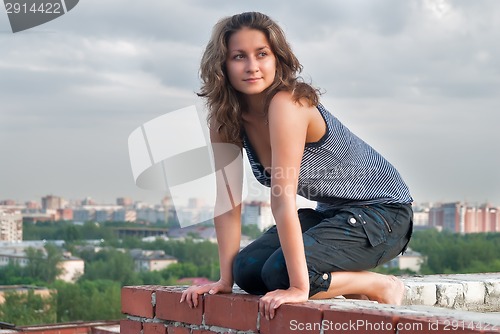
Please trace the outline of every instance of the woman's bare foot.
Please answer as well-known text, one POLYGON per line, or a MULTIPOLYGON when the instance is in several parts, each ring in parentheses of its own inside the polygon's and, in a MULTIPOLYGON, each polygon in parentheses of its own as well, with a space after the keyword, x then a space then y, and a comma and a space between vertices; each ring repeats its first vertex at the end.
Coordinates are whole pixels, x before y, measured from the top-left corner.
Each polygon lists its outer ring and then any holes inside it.
POLYGON ((405 291, 405 287, 402 281, 397 278, 398 277, 392 276, 386 276, 384 281, 382 280, 379 292, 376 297, 375 300, 380 303, 397 305, 401 305, 404 297, 405 291))
POLYGON ((349 299, 352 295, 361 296, 365 296, 370 300, 386 304, 401 305, 404 297, 405 290, 404 283, 394 276, 390 276, 368 271, 360 271, 358 272, 331 272, 331 283, 328 290, 319 292, 312 296, 311 299, 324 299, 333 298, 337 296, 342 295, 349 299))

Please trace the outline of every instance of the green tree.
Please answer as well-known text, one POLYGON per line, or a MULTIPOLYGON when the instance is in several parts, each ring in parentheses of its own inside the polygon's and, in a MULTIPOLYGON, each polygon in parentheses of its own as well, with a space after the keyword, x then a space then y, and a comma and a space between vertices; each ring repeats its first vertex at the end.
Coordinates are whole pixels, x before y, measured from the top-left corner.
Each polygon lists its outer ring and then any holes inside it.
POLYGON ((15 263, 10 262, 9 264, 0 268, 0 285, 7 285, 30 284, 34 284, 37 280, 31 277, 26 275, 24 268, 15 263))
POLYGON ((484 233, 468 234, 464 235, 452 233, 447 231, 439 232, 435 230, 416 231, 409 245, 412 249, 421 253, 427 259, 422 266, 421 273, 426 274, 453 273, 464 273, 487 272, 497 271, 497 261, 500 261, 500 233, 484 233))
POLYGON ((14 324, 18 326, 24 325, 30 325, 44 323, 56 323, 56 316, 55 297, 52 295, 48 297, 43 297, 39 295, 35 294, 33 290, 28 290, 26 293, 22 292, 7 292, 4 296, 5 300, 3 304, 0 305, 0 317, 3 321, 14 324))
POLYGON ((104 279, 119 282, 123 285, 140 284, 140 281, 137 274, 134 270, 134 261, 128 253, 113 249, 105 250, 95 253, 90 256, 87 253, 86 260, 85 272, 81 279, 82 280, 93 280, 104 279))
POLYGON ((85 280, 81 280, 74 284, 58 281, 52 286, 58 290, 57 299, 57 322, 83 321, 102 320, 111 320, 123 318, 120 301, 121 287, 120 283, 107 280, 97 280, 93 281, 85 280))
POLYGON ((45 247, 45 253, 42 249, 28 248, 26 249, 27 263, 25 270, 26 274, 31 278, 50 283, 54 281, 61 272, 62 270, 59 266, 59 264, 62 259, 62 252, 58 247, 52 244, 47 244, 45 247))

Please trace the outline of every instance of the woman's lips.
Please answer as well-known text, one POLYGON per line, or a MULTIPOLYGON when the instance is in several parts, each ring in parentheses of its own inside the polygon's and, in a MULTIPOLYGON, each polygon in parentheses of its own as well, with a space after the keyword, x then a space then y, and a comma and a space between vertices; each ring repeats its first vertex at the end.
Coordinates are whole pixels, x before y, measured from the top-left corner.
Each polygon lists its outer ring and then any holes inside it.
POLYGON ((256 81, 263 79, 261 78, 247 78, 249 79, 244 79, 245 82, 250 82, 250 83, 254 82, 258 82, 256 81))

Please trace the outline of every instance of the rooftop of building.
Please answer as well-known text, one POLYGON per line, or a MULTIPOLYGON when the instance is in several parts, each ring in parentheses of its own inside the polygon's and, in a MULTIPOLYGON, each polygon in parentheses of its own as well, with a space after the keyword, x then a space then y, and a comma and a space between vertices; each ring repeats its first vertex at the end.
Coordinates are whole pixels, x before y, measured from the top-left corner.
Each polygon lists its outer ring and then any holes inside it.
POLYGON ((90 322, 77 322, 54 324, 47 324, 28 326, 15 326, 15 324, 4 323, 0 322, 0 334, 29 333, 52 334, 111 334, 120 333, 120 328, 119 321, 94 321, 90 322))
POLYGON ((42 287, 29 285, 0 285, 0 294, 1 292, 10 291, 19 291, 38 290, 47 290, 47 288, 46 287, 42 287))
POLYGON ((324 334, 341 332, 372 333, 444 333, 449 332, 470 333, 500 333, 500 273, 480 274, 412 276, 402 277, 407 292, 402 306, 380 304, 370 301, 339 298, 312 301, 296 304, 281 305, 272 321, 259 316, 258 307, 259 296, 249 295, 236 288, 232 294, 203 295, 199 297, 199 307, 191 309, 185 303, 178 304, 184 287, 140 286, 123 287, 122 292, 122 311, 127 315, 127 319, 121 321, 121 332, 128 334, 153 333, 187 333, 191 334, 226 333, 264 334, 301 333, 315 333, 324 334))

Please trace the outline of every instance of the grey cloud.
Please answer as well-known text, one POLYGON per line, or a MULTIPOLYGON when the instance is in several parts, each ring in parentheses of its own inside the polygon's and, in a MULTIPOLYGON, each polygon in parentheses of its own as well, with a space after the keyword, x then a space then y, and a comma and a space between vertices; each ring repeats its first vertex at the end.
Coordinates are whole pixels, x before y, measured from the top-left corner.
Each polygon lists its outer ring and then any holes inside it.
POLYGON ((420 0, 348 1, 315 0, 307 2, 273 1, 231 2, 223 0, 153 1, 83 0, 68 14, 45 25, 18 34, 6 33, 7 18, 0 15, 2 55, 0 61, 0 142, 10 143, 0 148, 0 156, 9 157, 0 164, 1 198, 30 199, 51 192, 69 197, 93 196, 110 200, 122 195, 159 200, 161 194, 152 194, 135 188, 128 164, 126 140, 131 131, 145 122, 166 112, 196 103, 199 60, 213 25, 219 18, 244 11, 257 10, 268 14, 281 24, 304 67, 304 77, 327 91, 322 100, 343 121, 396 164, 409 183, 417 200, 439 199, 458 200, 465 196, 482 199, 488 197, 500 205, 499 160, 494 145, 498 144, 500 51, 500 4, 495 0, 470 1, 466 0, 443 1, 444 7, 435 7, 436 2, 420 0))

